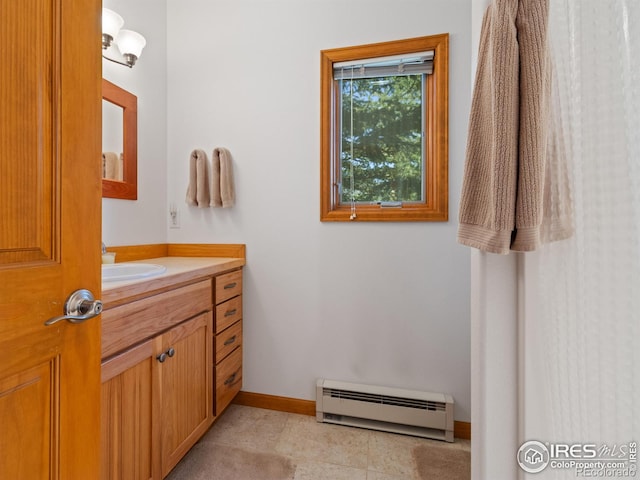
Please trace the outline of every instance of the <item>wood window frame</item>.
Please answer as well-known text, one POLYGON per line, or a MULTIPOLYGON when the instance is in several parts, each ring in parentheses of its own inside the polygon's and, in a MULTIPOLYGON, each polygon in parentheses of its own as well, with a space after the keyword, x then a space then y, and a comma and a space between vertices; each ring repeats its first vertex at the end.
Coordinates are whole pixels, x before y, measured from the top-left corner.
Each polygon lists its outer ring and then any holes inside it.
POLYGON ((321 163, 321 221, 448 221, 448 78, 449 34, 439 34, 402 40, 326 50, 321 50, 321 145, 320 149, 321 163), (405 204, 401 207, 382 207, 378 205, 357 204, 355 218, 351 218, 351 205, 340 204, 338 178, 340 170, 338 150, 339 146, 339 132, 334 134, 335 113, 338 103, 337 90, 334 86, 333 63, 397 55, 409 54, 428 50, 434 50, 433 73, 427 76, 424 108, 426 121, 424 149, 425 160, 423 172, 425 185, 425 201, 405 204))

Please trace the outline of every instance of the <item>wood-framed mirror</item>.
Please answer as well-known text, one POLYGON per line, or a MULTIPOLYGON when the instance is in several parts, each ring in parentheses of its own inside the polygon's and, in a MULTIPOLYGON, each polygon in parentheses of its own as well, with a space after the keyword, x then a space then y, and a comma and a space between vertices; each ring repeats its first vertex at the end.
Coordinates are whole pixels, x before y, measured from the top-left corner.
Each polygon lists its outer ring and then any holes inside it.
POLYGON ((137 200, 137 97, 124 89, 104 79, 102 79, 103 117, 102 196, 106 198, 137 200))

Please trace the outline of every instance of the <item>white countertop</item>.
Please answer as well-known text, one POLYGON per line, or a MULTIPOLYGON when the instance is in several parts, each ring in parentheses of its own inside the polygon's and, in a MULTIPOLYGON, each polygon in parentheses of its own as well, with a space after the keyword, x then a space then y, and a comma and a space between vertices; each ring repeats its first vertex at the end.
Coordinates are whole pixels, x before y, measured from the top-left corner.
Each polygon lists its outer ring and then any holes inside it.
POLYGON ((148 277, 129 280, 102 282, 102 300, 106 308, 124 303, 130 299, 142 297, 157 292, 163 291, 181 284, 192 283, 196 281, 210 277, 244 266, 245 258, 217 257, 160 257, 126 263, 142 263, 157 264, 166 267, 166 271, 160 274, 148 277))

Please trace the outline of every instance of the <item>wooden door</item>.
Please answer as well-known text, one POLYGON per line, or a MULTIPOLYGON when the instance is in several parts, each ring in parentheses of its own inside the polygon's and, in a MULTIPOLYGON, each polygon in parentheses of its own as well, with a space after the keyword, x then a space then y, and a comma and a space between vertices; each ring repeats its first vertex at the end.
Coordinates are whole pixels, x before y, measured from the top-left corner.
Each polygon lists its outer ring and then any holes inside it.
POLYGON ((162 477, 166 476, 184 455, 206 431, 213 421, 211 405, 213 390, 212 367, 213 361, 212 346, 212 312, 207 312, 173 328, 156 340, 156 355, 167 354, 163 361, 157 363, 161 400, 160 419, 162 435, 162 477))
POLYGON ((0 353, 0 479, 97 479, 99 462, 100 352, 100 331, 99 318, 75 325, 63 320, 50 327, 43 324, 48 319, 62 314, 66 298, 76 289, 90 289, 99 299, 100 291, 100 106, 100 2, 96 0, 0 0, 0 353))

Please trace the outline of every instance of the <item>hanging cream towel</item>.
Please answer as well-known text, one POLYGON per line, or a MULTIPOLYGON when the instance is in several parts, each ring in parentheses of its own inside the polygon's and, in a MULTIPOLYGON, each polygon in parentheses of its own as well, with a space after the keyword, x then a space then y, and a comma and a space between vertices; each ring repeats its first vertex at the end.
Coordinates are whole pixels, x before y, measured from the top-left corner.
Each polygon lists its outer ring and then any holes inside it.
POLYGON ((103 178, 110 180, 122 181, 123 177, 121 156, 114 152, 102 152, 103 168, 103 178))
POLYGON ((458 242, 492 253, 507 254, 510 250, 531 251, 540 245, 544 206, 545 172, 549 124, 550 75, 551 71, 547 38, 548 0, 494 0, 485 13, 481 35, 478 65, 469 124, 469 131, 459 219, 458 242))
POLYGON ((233 175, 232 160, 230 152, 226 148, 220 147, 214 149, 212 163, 212 186, 211 207, 223 207, 225 208, 234 206, 235 202, 235 189, 233 175))
POLYGON ((206 154, 203 150, 197 149, 190 154, 189 175, 189 183, 186 196, 186 204, 203 208, 209 207, 210 197, 208 174, 208 160, 206 154))

